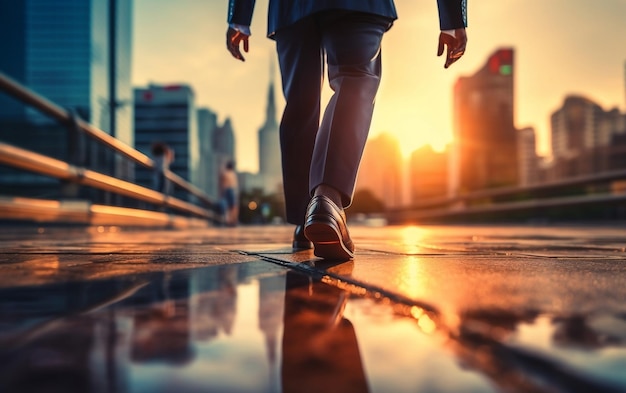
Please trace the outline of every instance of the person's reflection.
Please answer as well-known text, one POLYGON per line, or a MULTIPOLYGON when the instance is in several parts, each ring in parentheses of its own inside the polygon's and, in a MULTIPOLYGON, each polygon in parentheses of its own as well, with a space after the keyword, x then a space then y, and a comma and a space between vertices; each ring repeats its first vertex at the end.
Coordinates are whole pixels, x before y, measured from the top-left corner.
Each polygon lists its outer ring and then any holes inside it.
POLYGON ((161 281, 157 281, 148 289, 152 291, 145 300, 150 302, 147 308, 138 309, 134 316, 134 327, 131 339, 131 359, 136 362, 142 362, 160 361, 168 363, 181 365, 190 362, 193 357, 190 340, 190 331, 188 297, 188 278, 182 278, 173 281, 170 274, 166 272, 161 281))
MULTIPOLYGON (((343 317, 343 311, 349 295, 346 291, 289 271, 286 280, 286 286, 284 310, 284 329, 282 351, 282 378, 283 392, 367 392, 368 388, 355 332, 351 322, 343 317)), ((354 262, 349 262, 340 266, 351 270, 354 262)))
POLYGON ((221 333, 228 335, 232 333, 237 311, 237 301, 238 267, 226 265, 218 268, 205 271, 193 275, 195 294, 192 298, 192 313, 194 340, 209 341, 217 337, 221 333))

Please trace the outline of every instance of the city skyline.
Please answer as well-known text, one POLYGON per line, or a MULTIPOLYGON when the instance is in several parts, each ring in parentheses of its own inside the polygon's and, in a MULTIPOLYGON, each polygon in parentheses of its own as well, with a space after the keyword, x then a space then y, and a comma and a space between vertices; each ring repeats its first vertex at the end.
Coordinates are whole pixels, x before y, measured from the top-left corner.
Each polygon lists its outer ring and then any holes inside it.
MULTIPOLYGON (((400 139, 404 156, 428 142, 440 150, 452 135, 452 91, 454 83, 459 77, 471 74, 481 67, 489 54, 500 47, 513 47, 516 51, 515 126, 536 128, 539 154, 546 154, 549 150, 549 116, 569 94, 585 95, 607 109, 614 107, 624 109, 624 65, 626 50, 606 37, 626 37, 626 26, 620 21, 626 12, 626 2, 611 0, 595 3, 582 0, 528 1, 514 0, 498 2, 485 7, 469 4, 468 50, 465 57, 448 70, 443 70, 442 59, 435 56, 438 31, 435 1, 396 0, 400 18, 386 36, 383 45, 383 77, 371 130, 372 137, 386 131, 400 139)), ((206 106, 217 113, 220 119, 231 117, 237 140, 238 169, 246 171, 258 171, 258 148, 256 134, 264 122, 267 88, 270 78, 270 62, 275 60, 274 43, 265 37, 267 0, 258 0, 252 30, 250 50, 245 64, 232 59, 225 48, 226 13, 227 1, 215 2, 184 0, 174 3, 161 0, 134 0, 133 85, 145 85, 149 83, 187 83, 195 89, 197 106, 206 106)), ((274 77, 277 82, 277 110, 279 116, 285 103, 280 92, 280 78, 276 70, 274 77)))

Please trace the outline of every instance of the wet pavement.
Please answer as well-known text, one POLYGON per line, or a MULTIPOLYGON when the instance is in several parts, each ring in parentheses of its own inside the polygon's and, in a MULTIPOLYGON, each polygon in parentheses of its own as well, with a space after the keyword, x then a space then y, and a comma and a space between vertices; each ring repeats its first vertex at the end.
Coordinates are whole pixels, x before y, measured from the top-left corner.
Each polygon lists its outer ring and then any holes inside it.
POLYGON ((581 225, 577 226, 464 226, 350 227, 358 250, 354 261, 343 263, 322 262, 309 251, 291 252, 291 227, 281 226, 193 229, 182 231, 129 231, 114 227, 82 229, 58 228, 0 228, 0 392, 515 392, 626 392, 626 226, 581 225))

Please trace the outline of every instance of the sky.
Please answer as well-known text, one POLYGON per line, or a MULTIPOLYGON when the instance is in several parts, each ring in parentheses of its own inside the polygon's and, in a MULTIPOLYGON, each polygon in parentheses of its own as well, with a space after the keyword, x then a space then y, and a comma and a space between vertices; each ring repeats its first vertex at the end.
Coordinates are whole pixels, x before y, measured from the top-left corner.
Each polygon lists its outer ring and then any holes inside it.
MULTIPOLYGON (((484 65, 488 56, 501 47, 514 47, 515 124, 517 128, 534 127, 537 134, 538 153, 546 156, 550 151, 550 114, 560 107, 568 93, 587 96, 607 110, 615 107, 626 111, 626 22, 626 0, 468 0, 468 44, 465 56, 446 71, 443 67, 443 59, 436 56, 439 29, 436 0, 395 0, 399 18, 382 40, 383 73, 369 137, 388 131, 399 139, 404 156, 427 143, 440 151, 452 138, 452 88, 459 77, 472 75, 484 65)), ((134 0, 132 85, 186 83, 194 89, 197 106, 207 107, 218 114, 219 123, 230 117, 235 131, 238 171, 258 172, 258 130, 264 124, 268 89, 272 72, 276 90, 278 120, 284 107, 274 42, 266 37, 267 0, 257 0, 249 52, 244 63, 232 58, 225 47, 227 0, 134 0)), ((325 99, 331 93, 326 88, 325 99)))

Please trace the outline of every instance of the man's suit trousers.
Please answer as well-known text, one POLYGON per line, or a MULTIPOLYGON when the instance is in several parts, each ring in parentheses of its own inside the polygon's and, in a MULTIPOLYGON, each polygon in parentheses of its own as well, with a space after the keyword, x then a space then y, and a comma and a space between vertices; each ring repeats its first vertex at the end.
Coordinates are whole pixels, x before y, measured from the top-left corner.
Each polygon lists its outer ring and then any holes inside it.
POLYGON ((351 203, 360 162, 369 131, 373 112, 375 97, 379 86, 381 73, 381 43, 383 35, 390 25, 391 20, 377 15, 348 11, 325 11, 305 18, 285 28, 278 30, 275 36, 286 104, 280 127, 280 136, 287 217, 287 222, 298 225, 303 223, 307 205, 314 189, 321 184, 330 185, 341 192, 345 208, 351 203), (320 123, 322 85, 327 64, 329 84, 334 93, 328 103, 320 123))

